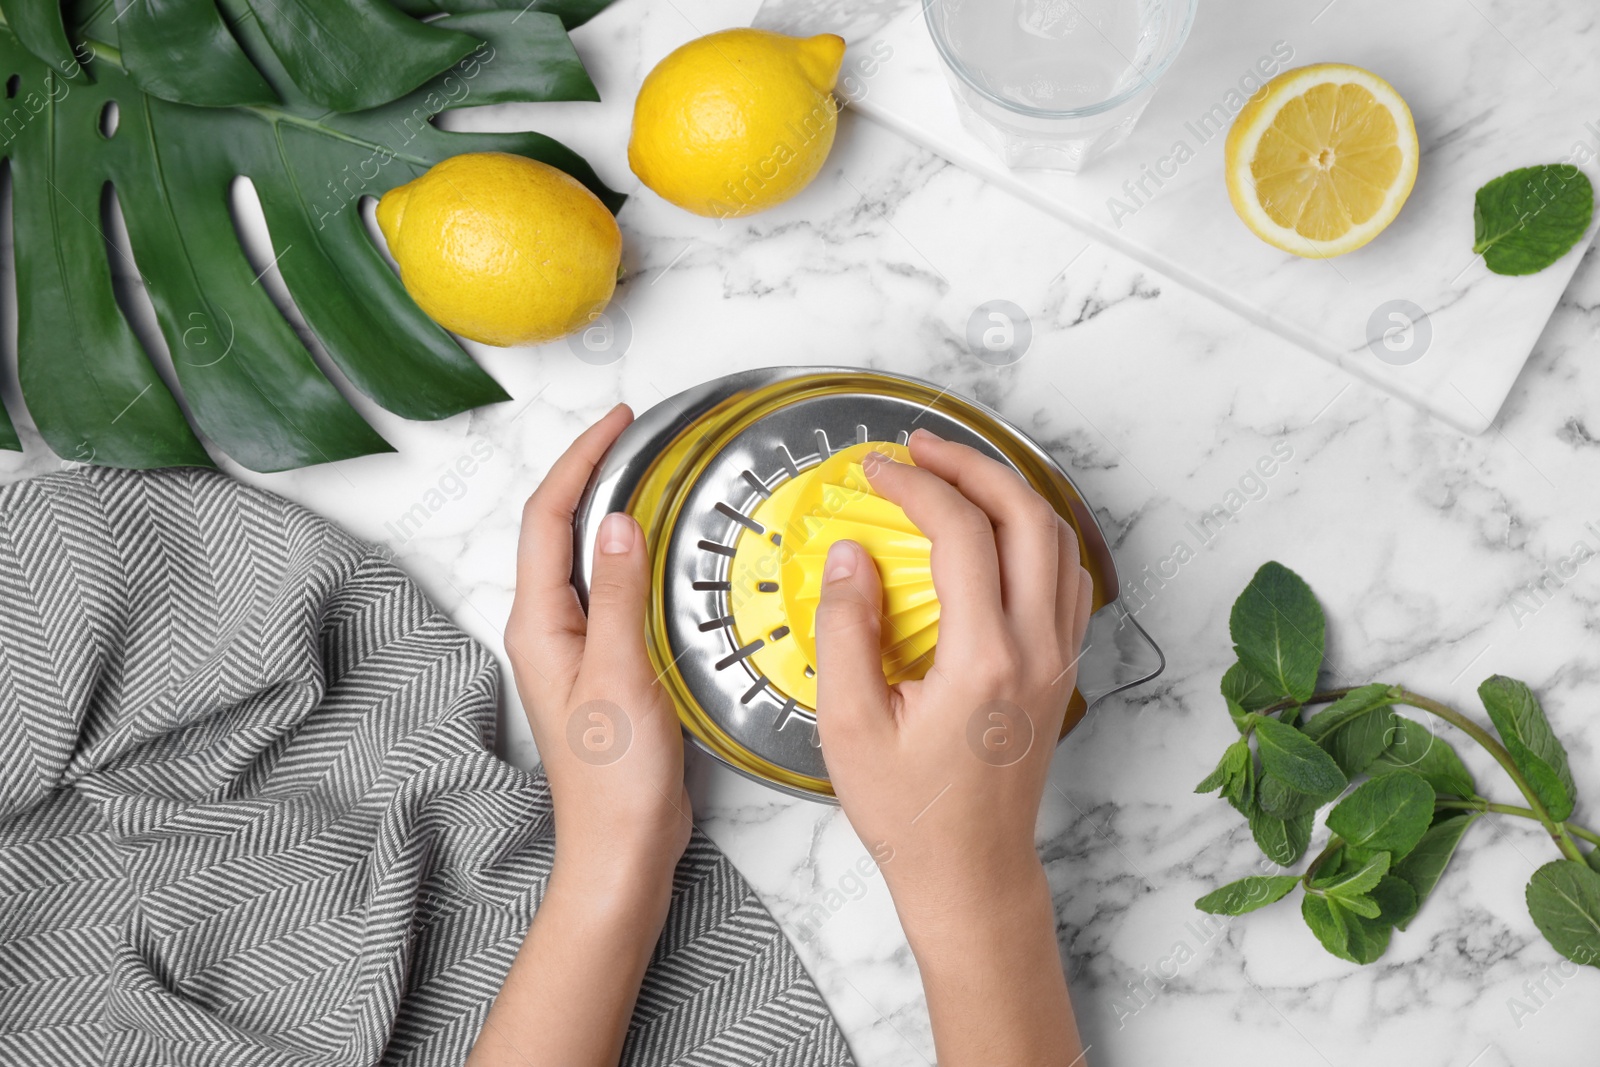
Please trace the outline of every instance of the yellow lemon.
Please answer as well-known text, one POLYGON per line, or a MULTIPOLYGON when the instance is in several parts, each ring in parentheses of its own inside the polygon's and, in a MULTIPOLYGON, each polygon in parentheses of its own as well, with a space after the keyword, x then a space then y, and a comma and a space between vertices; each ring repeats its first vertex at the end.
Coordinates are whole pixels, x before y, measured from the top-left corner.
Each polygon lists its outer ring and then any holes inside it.
POLYGON ((1418 164, 1418 142, 1410 109, 1394 88, 1378 76, 1354 66, 1328 63, 1288 70, 1271 80, 1240 111, 1225 142, 1226 180, 1231 203, 1242 220, 1258 237, 1280 249, 1304 257, 1323 258, 1342 254, 1364 246, 1393 221, 1413 188, 1418 164))
POLYGON ((609 209, 580 182, 554 167, 517 155, 491 152, 459 155, 441 162, 419 177, 384 194, 377 207, 377 221, 400 268, 402 283, 420 308, 443 327, 471 340, 498 346, 533 345, 556 339, 588 323, 606 304, 614 293, 621 250, 621 234, 609 209))
POLYGON ((755 29, 736 29, 712 34, 685 44, 664 58, 644 80, 637 98, 628 153, 631 168, 644 184, 668 201, 696 214, 721 218, 743 216, 783 202, 801 191, 818 173, 834 141, 838 106, 831 94, 844 54, 845 40, 830 33, 802 39, 755 29))

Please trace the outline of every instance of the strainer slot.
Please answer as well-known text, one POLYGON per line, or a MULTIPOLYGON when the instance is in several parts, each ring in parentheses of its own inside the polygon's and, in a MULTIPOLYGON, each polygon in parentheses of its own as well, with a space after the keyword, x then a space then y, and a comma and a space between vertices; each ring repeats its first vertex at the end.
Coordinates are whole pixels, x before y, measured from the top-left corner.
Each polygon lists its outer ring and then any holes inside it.
POLYGON ((789 477, 797 477, 800 473, 800 468, 796 460, 784 442, 776 442, 775 450, 779 457, 781 463, 789 477))
POLYGON ((810 727, 808 742, 813 749, 821 749, 820 734, 818 730, 815 717, 799 707, 795 698, 788 698, 779 712, 771 727, 775 731, 782 731, 792 719, 810 727))
POLYGON ((704 539, 702 539, 698 542, 698 546, 701 550, 728 557, 734 556, 735 550, 733 546, 719 543, 704 539))
POLYGON ((831 456, 833 451, 830 445, 826 431, 819 427, 814 430, 814 436, 817 446, 819 456, 824 460, 831 456))
POLYGON ((768 679, 764 676, 759 676, 754 683, 740 698, 741 705, 747 705, 769 685, 768 679))
POLYGON ((755 520, 722 501, 717 501, 713 508, 720 514, 746 528, 758 535, 765 534, 765 528, 755 520))
MULTIPOLYGON (((773 724, 773 729, 782 730, 791 718, 797 714, 798 710, 797 701, 791 697, 786 699, 773 724)), ((804 721, 804 715, 801 720, 804 721)))
POLYGON ((762 498, 770 497, 771 491, 761 479, 751 469, 747 468, 741 471, 741 477, 762 498))
POLYGON ((715 670, 720 671, 741 661, 765 645, 765 640, 758 638, 732 652, 714 665, 715 670))
POLYGON ((700 623, 698 628, 701 633, 711 632, 731 626, 735 620, 730 614, 700 623))

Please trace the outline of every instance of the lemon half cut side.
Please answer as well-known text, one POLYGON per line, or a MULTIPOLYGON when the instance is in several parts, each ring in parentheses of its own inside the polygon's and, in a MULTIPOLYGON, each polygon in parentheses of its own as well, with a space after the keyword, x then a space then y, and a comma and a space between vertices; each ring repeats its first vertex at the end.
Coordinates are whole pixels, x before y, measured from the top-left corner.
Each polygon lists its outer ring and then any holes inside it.
POLYGON ((1380 234, 1397 216, 1414 186, 1420 150, 1410 109, 1389 82, 1359 67, 1327 62, 1287 71, 1274 78, 1245 105, 1232 125, 1225 146, 1226 183, 1231 202, 1244 224, 1264 242, 1305 258, 1328 258, 1358 249, 1380 234))

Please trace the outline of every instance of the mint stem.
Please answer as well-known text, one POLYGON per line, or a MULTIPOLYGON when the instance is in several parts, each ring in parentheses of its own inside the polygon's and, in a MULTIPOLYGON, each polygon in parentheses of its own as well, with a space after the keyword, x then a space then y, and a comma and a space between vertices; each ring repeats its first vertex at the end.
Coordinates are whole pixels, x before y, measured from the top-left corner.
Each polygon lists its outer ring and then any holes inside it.
MULTIPOLYGON (((1600 835, 1568 823, 1558 823, 1553 819, 1504 746, 1480 725, 1447 705, 1404 689, 1396 687, 1396 702, 1427 711, 1457 727, 1482 746, 1501 765, 1531 806, 1526 809, 1514 809, 1507 805, 1494 805, 1487 802, 1465 802, 1460 806, 1504 814, 1523 815, 1540 822, 1566 858, 1583 862, 1583 855, 1572 838, 1573 833, 1600 846, 1600 835)), ((1315 692, 1304 703, 1290 699, 1284 699, 1261 709, 1258 714, 1267 715, 1294 707, 1332 703, 1358 688, 1351 686, 1315 692)), ((1313 869, 1325 856, 1313 862, 1313 869)))
POLYGON ((1568 831, 1566 824, 1555 822, 1504 746, 1477 723, 1447 705, 1401 688, 1396 693, 1397 702, 1427 711, 1457 727, 1482 746, 1502 767, 1527 800, 1533 815, 1544 827, 1563 854, 1570 859, 1583 863, 1584 858, 1568 831))
MULTIPOLYGON (((1438 799, 1435 807, 1457 810, 1467 810, 1503 814, 1539 821, 1539 815, 1529 808, 1495 803, 1479 800, 1462 800, 1438 799)), ((1600 846, 1600 834, 1569 821, 1564 824, 1566 829, 1570 834, 1600 846)))

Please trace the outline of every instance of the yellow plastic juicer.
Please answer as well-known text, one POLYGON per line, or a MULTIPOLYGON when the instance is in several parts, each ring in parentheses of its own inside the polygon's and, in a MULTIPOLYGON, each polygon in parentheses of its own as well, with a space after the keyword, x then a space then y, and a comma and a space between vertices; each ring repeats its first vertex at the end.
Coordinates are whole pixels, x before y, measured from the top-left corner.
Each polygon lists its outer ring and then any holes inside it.
POLYGON ((1094 584, 1093 613, 1063 736, 1098 699, 1154 677, 1164 667, 1159 648, 1115 601, 1118 587, 1113 560, 1091 512, 1061 467, 1038 445, 984 406, 917 379, 844 368, 771 368, 725 377, 677 395, 639 416, 599 465, 576 514, 574 583, 586 603, 595 529, 605 513, 625 509, 641 521, 655 575, 647 620, 647 647, 691 739, 723 762, 778 789, 813 798, 832 798, 815 726, 817 660, 814 621, 827 549, 844 537, 861 543, 878 568, 884 587, 883 664, 890 682, 923 677, 936 658, 939 606, 930 571, 931 544, 899 507, 872 491, 861 462, 873 450, 911 463, 905 440, 919 426, 974 447, 1018 470, 1072 525, 1094 584))
POLYGON ((867 442, 851 445, 783 483, 758 503, 750 516, 764 532, 743 528, 734 545, 728 594, 735 646, 750 649, 750 664, 774 687, 809 709, 817 706, 815 620, 827 552, 834 542, 846 538, 861 544, 877 565, 884 592, 883 656, 885 673, 891 682, 923 677, 930 665, 938 631, 939 607, 930 572, 931 543, 898 507, 872 490, 861 465, 866 453, 878 451, 902 462, 911 462, 909 450, 900 444, 867 442))

